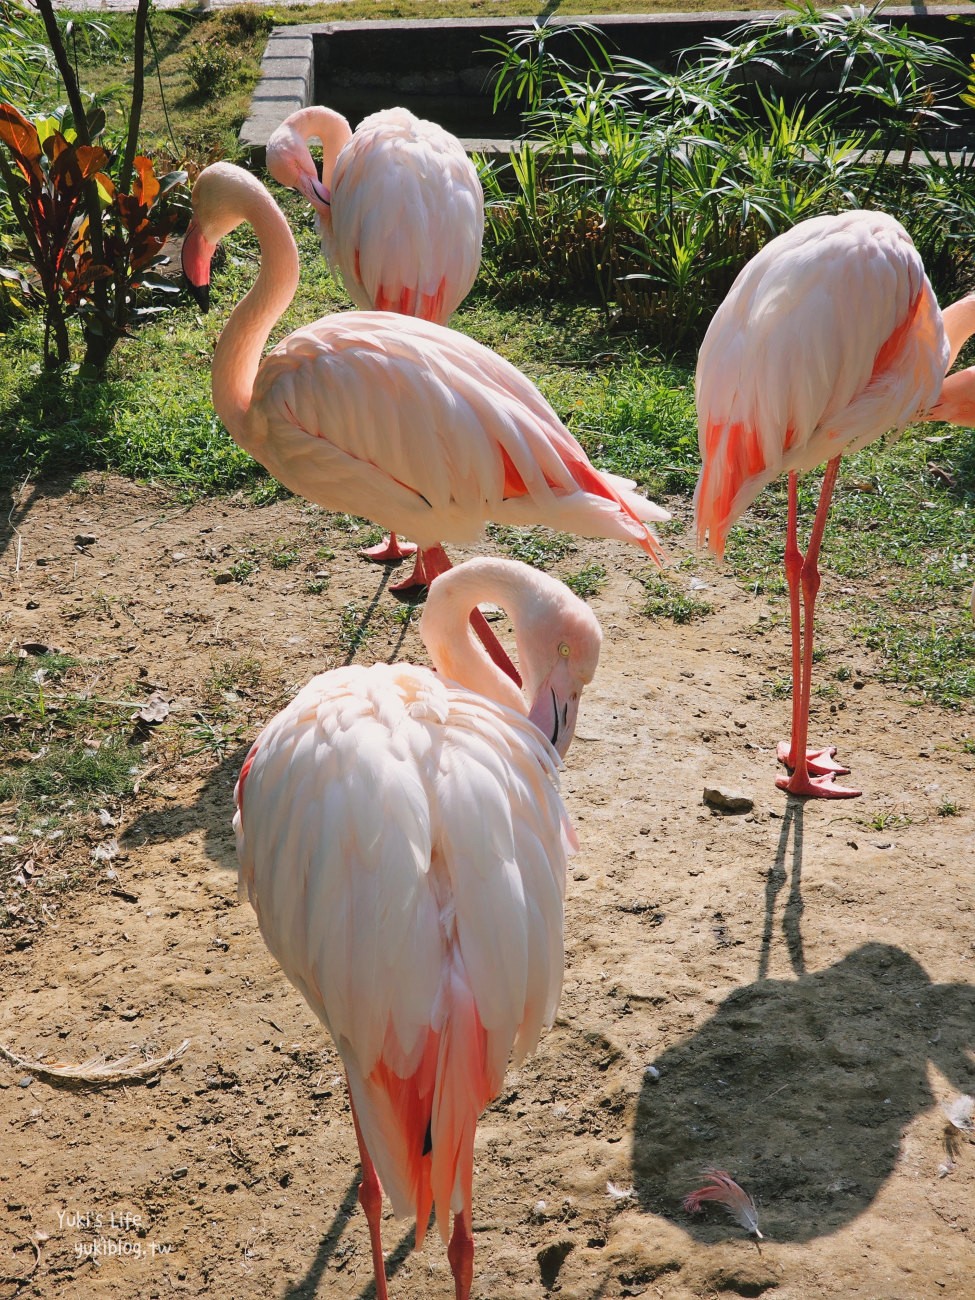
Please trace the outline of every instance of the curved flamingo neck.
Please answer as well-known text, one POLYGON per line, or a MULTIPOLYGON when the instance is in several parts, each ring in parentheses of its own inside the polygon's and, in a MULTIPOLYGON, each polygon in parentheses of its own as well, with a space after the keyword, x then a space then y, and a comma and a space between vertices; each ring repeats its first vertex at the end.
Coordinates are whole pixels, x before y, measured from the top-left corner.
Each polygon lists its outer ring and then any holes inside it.
POLYGON ((963 345, 975 332, 975 293, 969 295, 943 309, 942 314, 943 323, 950 347, 949 367, 953 365, 963 345))
POLYGON ((419 629, 431 659, 438 672, 473 691, 524 714, 529 713, 526 698, 531 699, 531 684, 538 676, 537 666, 533 672, 531 645, 524 633, 525 617, 536 593, 526 587, 503 560, 485 558, 469 561, 438 576, 431 585, 419 629), (521 671, 526 683, 525 696, 515 685, 513 681, 494 664, 472 631, 469 620, 470 612, 482 601, 497 603, 505 609, 514 625, 521 671))
MULTIPOLYGON (((923 416, 928 420, 939 420, 965 427, 975 427, 975 366, 949 374, 945 379, 938 402, 923 416)), ((955 361, 961 349, 975 331, 975 294, 971 294, 942 310, 942 318, 950 349, 949 368, 955 361)))
POLYGON ((350 124, 344 116, 336 111, 322 106, 310 106, 293 114, 289 120, 293 130, 306 142, 311 138, 319 138, 322 145, 322 183, 330 189, 335 165, 339 154, 352 135, 350 124))
POLYGON ((245 220, 253 227, 261 252, 260 268, 253 286, 232 312, 217 343, 212 370, 212 393, 215 410, 238 443, 248 448, 246 419, 263 350, 272 328, 292 301, 299 279, 298 251, 287 222, 271 196, 257 180, 236 168, 239 173, 226 195, 225 210, 234 227, 245 220))

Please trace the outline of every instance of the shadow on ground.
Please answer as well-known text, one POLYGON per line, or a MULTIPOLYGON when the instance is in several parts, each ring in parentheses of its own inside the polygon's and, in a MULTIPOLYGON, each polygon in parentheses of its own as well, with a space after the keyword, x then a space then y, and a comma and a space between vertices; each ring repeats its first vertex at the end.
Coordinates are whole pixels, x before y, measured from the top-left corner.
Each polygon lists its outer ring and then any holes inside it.
POLYGON ((927 1074, 930 1061, 958 1092, 972 1092, 975 1075, 970 1053, 975 1039, 975 989, 963 984, 933 985, 922 966, 901 948, 869 942, 827 969, 785 980, 761 979, 728 995, 705 1025, 655 1060, 660 1082, 645 1081, 639 1099, 632 1149, 636 1194, 644 1210, 672 1219, 701 1240, 710 1241, 729 1235, 719 1206, 694 1217, 682 1211, 682 1198, 701 1183, 702 1168, 727 1169, 759 1202, 761 1231, 780 1242, 802 1242, 838 1231, 868 1208, 896 1164, 905 1127, 936 1102, 927 1074))

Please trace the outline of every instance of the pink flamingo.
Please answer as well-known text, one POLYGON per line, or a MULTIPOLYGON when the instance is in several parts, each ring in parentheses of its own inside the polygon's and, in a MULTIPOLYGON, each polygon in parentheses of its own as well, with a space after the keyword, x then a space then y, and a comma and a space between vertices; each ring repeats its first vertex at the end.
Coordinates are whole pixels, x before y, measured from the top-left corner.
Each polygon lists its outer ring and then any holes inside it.
MULTIPOLYGON (((473 286, 480 263, 484 224, 483 190, 476 170, 458 139, 435 123, 418 118, 404 108, 386 109, 364 118, 353 134, 346 118, 332 109, 314 105, 291 114, 269 137, 266 153, 267 170, 280 184, 299 191, 314 208, 324 254, 334 275, 340 278, 357 307, 367 310, 389 310, 445 324, 473 286), (307 142, 315 136, 322 141, 322 176, 321 181, 307 142)), ((361 553, 376 563, 396 562, 416 552, 415 544, 398 542, 395 534, 361 553)), ((422 584, 422 573, 417 573, 391 589, 405 591, 422 584)))
MULTIPOLYGON (((647 522, 670 516, 634 491, 631 481, 597 471, 535 387, 510 363, 464 335, 434 323, 386 312, 346 312, 327 316, 285 338, 260 360, 269 331, 293 298, 298 279, 298 253, 287 222, 273 199, 256 177, 224 161, 203 169, 193 190, 194 217, 184 241, 182 259, 188 281, 205 299, 214 244, 242 221, 250 222, 259 240, 262 260, 255 284, 230 315, 217 344, 212 369, 213 405, 233 438, 288 488, 325 508, 370 518, 388 530, 417 538, 422 579, 428 582, 450 565, 441 543, 476 542, 488 520, 517 525, 538 524, 587 536, 616 538, 638 545, 659 563, 662 552, 647 522)), ((481 636, 506 663, 481 614, 474 615, 481 636)))
POLYGON ((842 452, 857 450, 891 430, 897 433, 914 420, 942 420, 975 425, 975 368, 944 377, 966 338, 975 330, 975 295, 941 311, 909 234, 895 219, 881 212, 853 211, 809 219, 771 240, 743 269, 710 324, 699 355, 696 390, 702 469, 695 496, 697 534, 720 557, 728 530, 766 484, 783 472, 790 474, 785 570, 791 599, 793 699, 791 742, 778 745, 778 758, 792 773, 776 783, 791 794, 834 798, 858 796, 859 791, 836 783, 836 776, 850 771, 834 761, 835 747, 807 752, 815 600, 820 582, 818 558, 842 452), (828 463, 805 557, 797 544, 797 479, 800 471, 813 469, 826 459, 828 463))
POLYGON ((262 731, 244 763, 234 796, 241 890, 246 890, 270 952, 331 1034, 345 1066, 362 1169, 359 1199, 368 1221, 378 1300, 388 1300, 380 1227, 382 1187, 397 1216, 415 1216, 417 1247, 423 1240, 432 1205, 446 1244, 451 1210, 455 1221, 448 1249, 457 1300, 469 1298, 473 1271, 472 1208, 473 1146, 478 1116, 499 1092, 509 1059, 523 1060, 557 1012, 563 969, 563 907, 566 859, 575 839, 558 791, 557 765, 572 737, 581 691, 594 675, 602 636, 590 608, 554 579, 517 562, 491 558, 462 563, 433 584, 419 628, 437 672, 407 663, 339 668, 315 677, 262 731), (510 613, 530 704, 471 637, 467 614, 482 599, 497 600, 510 613))

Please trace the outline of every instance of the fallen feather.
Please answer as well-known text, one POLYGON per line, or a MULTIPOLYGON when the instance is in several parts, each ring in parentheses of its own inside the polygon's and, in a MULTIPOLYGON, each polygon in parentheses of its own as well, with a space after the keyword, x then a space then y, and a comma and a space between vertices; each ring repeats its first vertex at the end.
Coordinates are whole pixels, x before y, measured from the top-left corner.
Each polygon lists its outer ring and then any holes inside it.
POLYGON ((700 1212, 704 1201, 712 1201, 723 1205, 734 1219, 751 1234, 761 1240, 763 1236, 758 1227, 757 1209, 750 1195, 724 1171, 708 1167, 701 1172, 709 1180, 705 1186, 688 1193, 683 1199, 684 1209, 691 1213, 700 1212))
POLYGON ((967 1094, 962 1094, 943 1104, 942 1109, 950 1125, 962 1132, 972 1134, 975 1130, 975 1098, 967 1094))
POLYGON ((106 1085, 121 1082, 129 1082, 150 1076, 176 1061, 185 1051, 191 1040, 187 1038, 179 1045, 163 1056, 151 1058, 131 1064, 131 1054, 111 1062, 103 1056, 93 1058, 79 1065, 48 1066, 17 1055, 0 1044, 0 1058, 21 1069, 28 1070, 33 1075, 49 1083, 106 1085))
POLYGON ((635 1190, 633 1187, 623 1188, 611 1181, 607 1181, 606 1187, 607 1193, 613 1201, 623 1201, 633 1199, 635 1195, 635 1190))

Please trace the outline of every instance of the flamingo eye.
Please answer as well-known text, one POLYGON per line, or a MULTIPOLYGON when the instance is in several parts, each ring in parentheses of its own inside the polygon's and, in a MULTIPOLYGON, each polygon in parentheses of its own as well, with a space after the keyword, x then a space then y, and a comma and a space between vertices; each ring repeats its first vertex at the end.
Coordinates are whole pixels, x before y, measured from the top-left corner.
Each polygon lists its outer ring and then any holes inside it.
POLYGON ((565 643, 561 643, 558 648, 559 655, 564 658, 568 658, 570 655, 570 647, 565 643))

